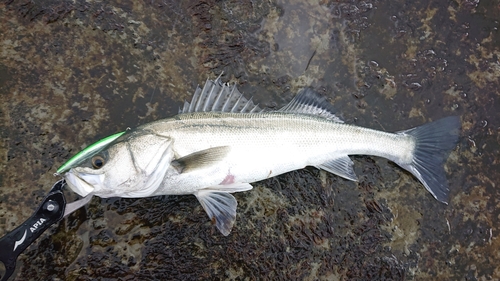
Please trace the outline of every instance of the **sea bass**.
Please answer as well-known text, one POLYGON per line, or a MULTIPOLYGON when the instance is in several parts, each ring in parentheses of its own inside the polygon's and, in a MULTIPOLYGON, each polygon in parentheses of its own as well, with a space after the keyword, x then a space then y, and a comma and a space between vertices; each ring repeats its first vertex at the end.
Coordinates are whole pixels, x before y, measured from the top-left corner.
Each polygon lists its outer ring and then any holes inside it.
POLYGON ((198 87, 191 102, 185 102, 178 115, 110 136, 88 147, 60 167, 57 173, 63 176, 70 188, 81 196, 118 197, 135 198, 162 195, 174 195, 191 194, 195 195, 210 218, 223 235, 229 235, 235 221, 237 201, 230 193, 252 190, 251 183, 309 166, 313 166, 353 181, 357 180, 352 161, 348 155, 371 155, 387 158, 413 174, 437 200, 446 203, 449 191, 443 165, 448 154, 457 144, 460 125, 460 117, 452 116, 408 130, 391 133, 346 124, 333 113, 332 107, 325 98, 308 88, 304 89, 286 106, 278 110, 265 112, 244 97, 237 89, 221 82, 220 77, 213 81, 208 79, 202 90, 198 87))

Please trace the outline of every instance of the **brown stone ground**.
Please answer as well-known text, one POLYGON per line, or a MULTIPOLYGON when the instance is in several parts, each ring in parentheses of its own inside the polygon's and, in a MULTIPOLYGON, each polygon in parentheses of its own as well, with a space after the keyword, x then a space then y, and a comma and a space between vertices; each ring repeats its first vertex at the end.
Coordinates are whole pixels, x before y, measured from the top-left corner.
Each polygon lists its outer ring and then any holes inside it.
POLYGON ((451 191, 449 206, 436 201, 415 178, 386 159, 352 156, 360 182, 353 183, 310 167, 254 184, 254 190, 236 195, 239 202, 237 221, 232 233, 225 238, 212 226, 194 196, 174 196, 138 199, 93 199, 91 204, 50 229, 20 256, 13 280, 296 280, 500 280, 500 202, 499 115, 500 63, 499 4, 495 1, 367 1, 294 1, 289 3, 262 1, 151 1, 76 1, 1 1, 0 10, 0 237, 28 218, 56 179, 53 175, 57 167, 88 144, 124 129, 174 115, 184 99, 189 99, 197 85, 224 72, 223 80, 238 84, 240 90, 268 108, 283 106, 301 87, 311 86, 327 96, 348 123, 389 131, 406 129, 449 115, 460 115, 463 127, 459 144, 446 164, 451 191))

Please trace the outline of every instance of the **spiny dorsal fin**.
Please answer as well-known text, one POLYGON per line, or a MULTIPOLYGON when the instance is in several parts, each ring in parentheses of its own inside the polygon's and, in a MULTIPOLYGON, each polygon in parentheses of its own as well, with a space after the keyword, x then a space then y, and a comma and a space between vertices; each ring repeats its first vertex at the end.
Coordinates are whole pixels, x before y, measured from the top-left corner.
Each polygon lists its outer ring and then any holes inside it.
POLYGON ((309 88, 305 88, 285 106, 277 111, 282 112, 287 112, 291 113, 313 115, 322 117, 330 120, 335 122, 344 123, 344 121, 342 120, 333 113, 333 108, 331 104, 322 96, 313 90, 309 88))
POLYGON ((202 112, 221 112, 244 113, 257 113, 263 111, 259 106, 254 104, 252 100, 247 100, 239 91, 236 86, 237 85, 230 86, 226 83, 222 83, 220 76, 214 81, 208 79, 202 89, 198 86, 195 92, 191 103, 185 101, 182 110, 179 110, 179 114, 183 113, 202 112))

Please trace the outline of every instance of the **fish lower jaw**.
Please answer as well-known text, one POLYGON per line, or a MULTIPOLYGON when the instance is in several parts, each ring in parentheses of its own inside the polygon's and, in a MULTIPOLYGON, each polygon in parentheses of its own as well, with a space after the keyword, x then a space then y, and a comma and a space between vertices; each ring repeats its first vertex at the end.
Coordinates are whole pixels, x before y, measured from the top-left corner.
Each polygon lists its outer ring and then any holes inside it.
POLYGON ((95 188, 84 180, 73 174, 68 172, 63 176, 65 179, 68 185, 74 192, 83 197, 84 197, 93 192, 95 188))

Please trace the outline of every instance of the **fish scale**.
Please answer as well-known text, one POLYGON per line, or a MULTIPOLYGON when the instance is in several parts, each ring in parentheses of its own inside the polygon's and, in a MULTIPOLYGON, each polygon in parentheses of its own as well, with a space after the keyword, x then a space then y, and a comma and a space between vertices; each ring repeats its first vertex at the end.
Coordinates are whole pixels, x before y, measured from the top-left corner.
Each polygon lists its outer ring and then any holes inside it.
POLYGON ((187 114, 180 120, 169 120, 165 122, 153 123, 146 126, 156 131, 165 133, 177 140, 176 148, 180 155, 186 155, 201 149, 219 146, 228 145, 243 147, 256 152, 264 146, 275 146, 279 144, 288 144, 306 150, 302 158, 311 159, 307 165, 319 165, 315 159, 322 159, 322 155, 366 154, 384 157, 396 162, 399 160, 410 159, 411 153, 414 147, 414 139, 408 135, 395 134, 334 122, 321 118, 316 118, 309 116, 298 116, 294 114, 278 113, 244 114, 226 114, 196 113, 194 114, 187 114), (203 129, 194 134, 193 130, 203 129))

